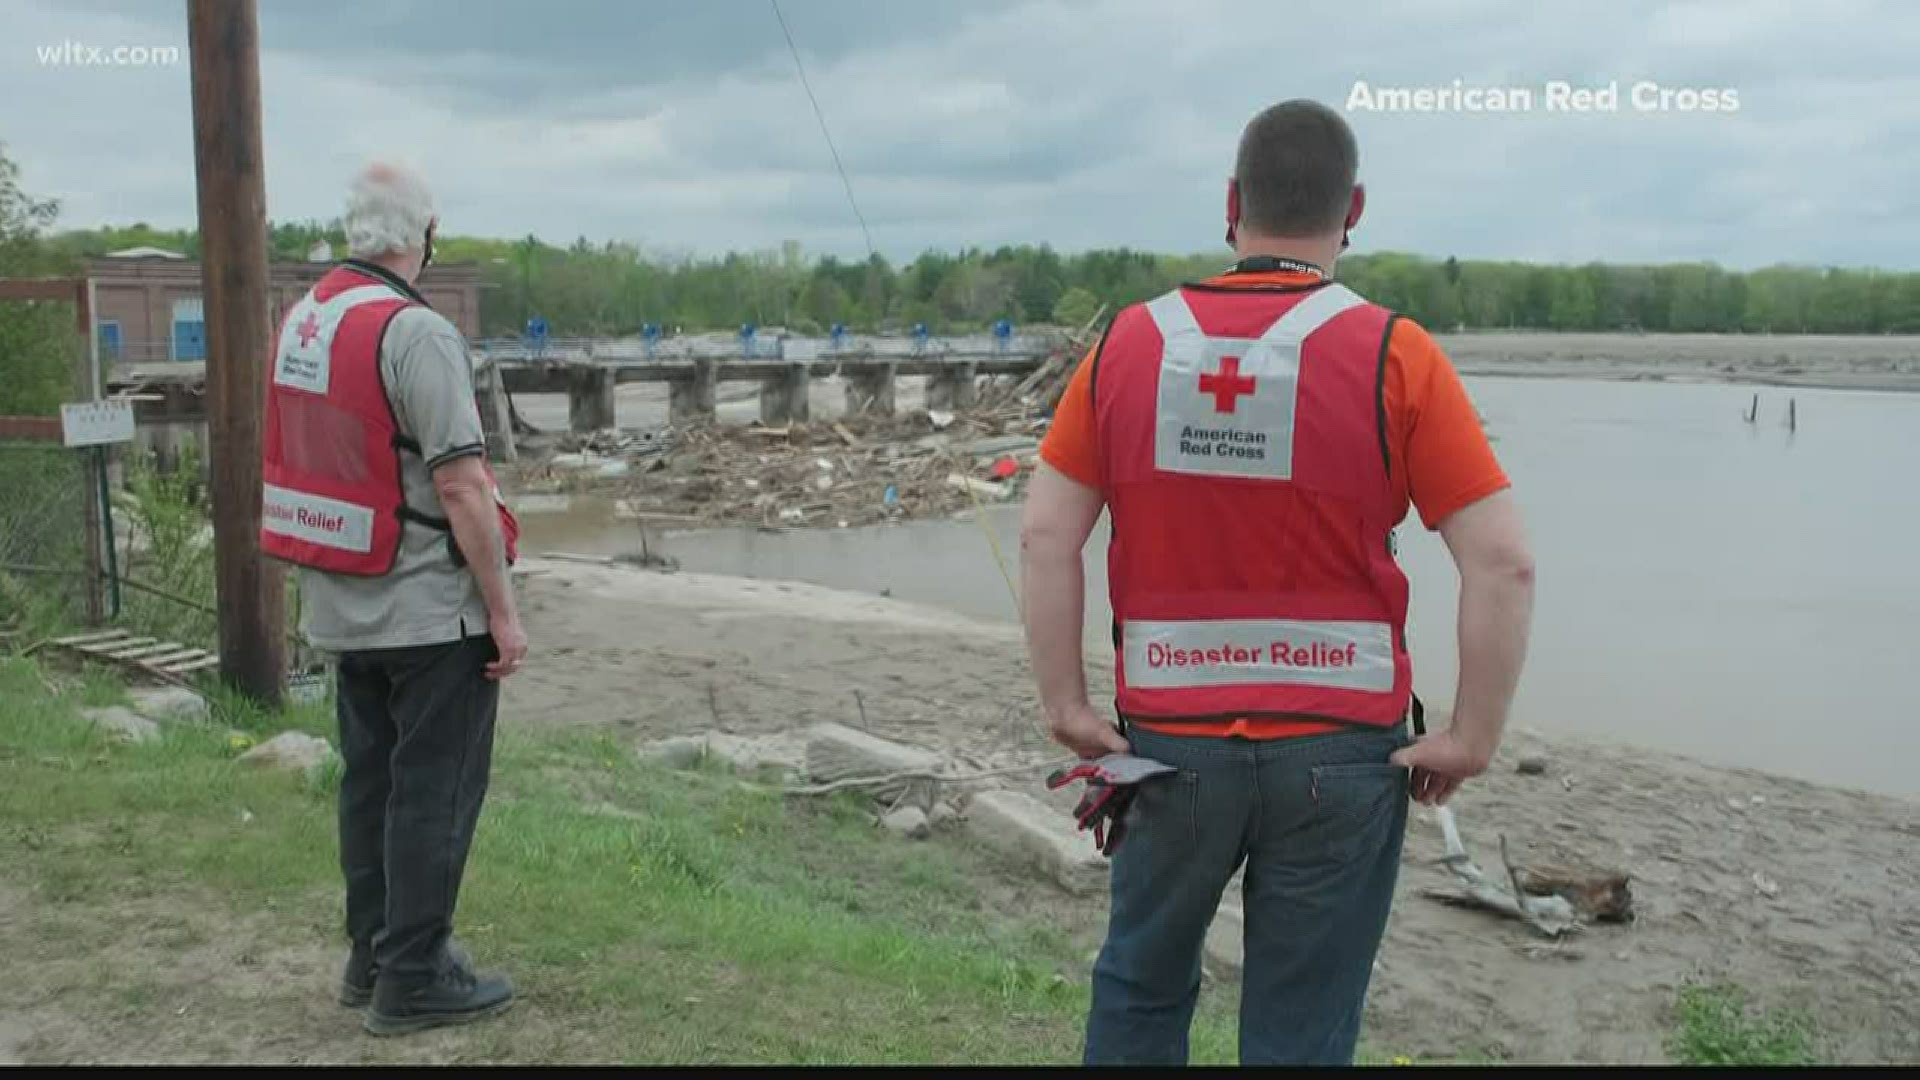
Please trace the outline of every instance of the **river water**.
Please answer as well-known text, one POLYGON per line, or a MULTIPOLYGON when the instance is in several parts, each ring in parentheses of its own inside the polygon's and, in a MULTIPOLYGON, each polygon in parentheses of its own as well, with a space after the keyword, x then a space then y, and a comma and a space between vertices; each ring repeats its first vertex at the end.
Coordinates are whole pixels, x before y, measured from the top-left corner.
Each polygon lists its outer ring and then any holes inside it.
MULTIPOLYGON (((1700 759, 1899 795, 1920 795, 1911 760, 1920 746, 1920 692, 1908 667, 1920 629, 1920 481, 1920 394, 1762 389, 1756 423, 1743 420, 1754 390, 1739 386, 1480 378, 1467 380, 1524 509, 1540 565, 1534 634, 1513 723, 1687 754, 1700 759), (1794 430, 1787 427, 1788 400, 1796 402, 1794 430)), ((1012 620, 1016 609, 987 535, 990 529, 1016 580, 1018 510, 990 509, 982 520, 944 520, 840 531, 710 531, 654 536, 651 542, 689 570, 808 582, 936 605, 975 616, 1012 620)), ((1411 630, 1418 688, 1439 709, 1451 701, 1456 659, 1452 622, 1458 582, 1442 542, 1411 517, 1402 531, 1401 559, 1414 585, 1411 630)), ((529 548, 615 554, 638 551, 637 531, 601 506, 528 518, 529 548)), ((1089 546, 1088 646, 1107 648, 1103 529, 1089 546)))

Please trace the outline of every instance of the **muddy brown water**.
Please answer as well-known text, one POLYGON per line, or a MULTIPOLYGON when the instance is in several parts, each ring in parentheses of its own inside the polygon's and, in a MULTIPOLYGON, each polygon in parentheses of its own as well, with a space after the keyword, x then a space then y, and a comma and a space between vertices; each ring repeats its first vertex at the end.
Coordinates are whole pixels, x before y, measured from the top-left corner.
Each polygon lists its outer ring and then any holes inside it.
MULTIPOLYGON (((1920 690, 1910 663, 1920 626, 1920 494, 1920 395, 1763 388, 1756 422, 1743 419, 1756 391, 1740 386, 1479 378, 1468 380, 1523 504, 1539 559, 1538 602, 1531 651, 1513 722, 1883 793, 1920 797, 1911 761, 1920 747, 1920 690), (1790 398, 1797 425, 1786 426, 1790 398)), ((940 606, 976 617, 1012 620, 1016 608, 987 537, 989 528, 1016 579, 1018 508, 996 506, 978 520, 941 520, 842 530, 651 532, 648 543, 693 571, 796 580, 940 606)), ((1456 659, 1452 620, 1458 580, 1439 538, 1411 519, 1402 529, 1401 559, 1413 583, 1412 635, 1418 687, 1442 709, 1451 700, 1456 659)), ((568 513, 527 515, 528 549, 616 555, 639 552, 639 530, 605 503, 577 499, 568 513)), ((1103 530, 1089 546, 1088 646, 1107 647, 1103 530)))

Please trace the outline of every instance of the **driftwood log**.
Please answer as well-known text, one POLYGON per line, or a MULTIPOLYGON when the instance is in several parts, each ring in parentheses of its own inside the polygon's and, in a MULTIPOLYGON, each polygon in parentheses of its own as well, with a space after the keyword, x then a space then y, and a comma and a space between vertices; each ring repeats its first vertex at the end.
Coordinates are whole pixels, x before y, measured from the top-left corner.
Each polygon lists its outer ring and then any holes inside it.
POLYGON ((1554 867, 1521 867, 1518 872, 1519 885, 1529 896, 1556 896, 1568 901, 1582 919, 1601 922, 1631 922, 1634 916, 1629 876, 1623 873, 1587 873, 1554 867))
POLYGON ((1501 837, 1502 860, 1506 871, 1504 882, 1489 878, 1472 860, 1466 849, 1451 809, 1443 806, 1434 811, 1443 831, 1445 854, 1439 861, 1461 885, 1460 891, 1423 890, 1422 895, 1443 903, 1489 911, 1521 920, 1542 936, 1556 938, 1577 931, 1581 926, 1574 904, 1559 895, 1532 895, 1522 885, 1519 872, 1509 858, 1505 836, 1501 837))

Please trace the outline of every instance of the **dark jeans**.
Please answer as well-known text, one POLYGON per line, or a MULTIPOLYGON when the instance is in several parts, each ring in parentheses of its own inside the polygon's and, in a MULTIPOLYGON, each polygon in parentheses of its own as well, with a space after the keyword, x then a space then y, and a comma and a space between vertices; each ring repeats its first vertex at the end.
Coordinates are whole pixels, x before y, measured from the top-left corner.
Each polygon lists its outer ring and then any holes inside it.
POLYGON ((1185 1064, 1189 1029, 1200 986, 1203 943, 1225 887, 1244 861, 1245 945, 1240 1028, 1241 1064, 1348 1064, 1353 1058, 1372 965, 1391 905, 1409 804, 1407 771, 1386 763, 1407 738, 1399 728, 1270 741, 1170 736, 1134 730, 1134 753, 1178 767, 1179 773, 1144 783, 1129 811, 1128 832, 1113 858, 1109 934, 1095 966, 1085 1054, 1087 1064, 1185 1064))
POLYGON ((355 946, 371 946, 383 978, 423 982, 431 979, 444 959, 463 873, 488 783, 499 684, 484 678, 484 665, 496 655, 491 637, 481 636, 447 644, 345 653, 338 662, 337 712, 344 769, 339 805, 340 852, 346 884, 346 929, 355 946))

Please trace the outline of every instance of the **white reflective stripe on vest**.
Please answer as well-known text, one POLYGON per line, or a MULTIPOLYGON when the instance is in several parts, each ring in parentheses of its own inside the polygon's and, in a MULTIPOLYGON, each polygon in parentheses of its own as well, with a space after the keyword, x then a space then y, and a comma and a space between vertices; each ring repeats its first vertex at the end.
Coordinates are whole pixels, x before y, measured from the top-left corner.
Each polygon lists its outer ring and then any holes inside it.
POLYGON ((1392 629, 1388 623, 1364 621, 1224 620, 1128 621, 1123 624, 1124 672, 1127 685, 1134 689, 1174 689, 1248 685, 1301 685, 1384 693, 1394 690, 1396 672, 1392 629))
POLYGON ((1211 337, 1203 333, 1182 292, 1177 289, 1147 304, 1147 309, 1161 335, 1163 351, 1156 394, 1155 467, 1172 473, 1290 480, 1302 341, 1334 318, 1365 301, 1343 285, 1329 283, 1295 304, 1257 339, 1211 337))
POLYGON ((366 303, 408 299, 386 284, 371 284, 347 289, 324 302, 315 301, 310 290, 291 310, 283 324, 277 345, 274 381, 278 385, 318 394, 327 394, 330 384, 332 343, 341 321, 352 308, 366 303))
POLYGON ((371 508, 326 497, 267 484, 263 490, 262 530, 335 549, 362 554, 371 552, 376 512, 371 508))
POLYGON ((1342 284, 1330 283, 1318 289, 1294 306, 1273 324, 1260 338, 1264 342, 1301 341, 1348 309, 1364 304, 1364 299, 1342 284))

